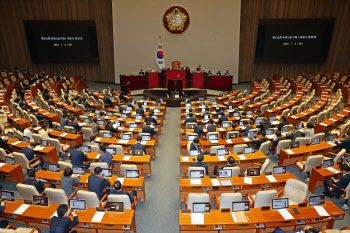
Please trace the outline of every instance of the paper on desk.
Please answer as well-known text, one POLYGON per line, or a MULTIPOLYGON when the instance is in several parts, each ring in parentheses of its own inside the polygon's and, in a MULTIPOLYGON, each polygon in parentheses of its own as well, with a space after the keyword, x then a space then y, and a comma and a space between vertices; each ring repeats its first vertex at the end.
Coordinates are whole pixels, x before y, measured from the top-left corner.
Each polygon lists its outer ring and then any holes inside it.
POLYGON ((320 123, 320 125, 325 126, 326 126, 328 125, 324 123, 320 123))
POLYGON ((58 217, 57 211, 55 211, 55 212, 51 217, 51 218, 54 217, 58 217))
POLYGON ((99 159, 101 154, 97 154, 95 158, 98 159, 99 159))
POLYGON ((86 123, 78 123, 80 127, 81 126, 85 126, 86 123))
POLYGON ((99 137, 98 137, 94 140, 97 141, 99 141, 103 138, 99 137))
POLYGON ((336 144, 332 142, 327 142, 328 144, 332 146, 336 146, 336 144))
POLYGON ((141 145, 146 145, 147 141, 141 141, 141 145))
POLYGON ((303 112, 300 114, 304 115, 308 115, 306 113, 303 112))
POLYGON ((340 171, 331 167, 327 167, 326 169, 334 173, 340 173, 340 171))
POLYGON ((232 142, 232 140, 228 139, 226 139, 226 143, 231 144, 232 142))
POLYGON ((37 151, 42 150, 45 148, 41 146, 36 146, 33 150, 37 151))
POLYGON ((17 141, 13 143, 11 143, 11 145, 15 145, 21 143, 21 141, 17 141))
POLYGON ((294 218, 289 212, 287 209, 279 209, 278 211, 282 216, 285 220, 287 220, 294 219, 294 218))
POLYGON ((330 216, 323 206, 313 206, 314 208, 320 216, 330 216))
POLYGON ((183 162, 189 162, 189 157, 187 156, 183 156, 182 158, 183 162))
POLYGON ((246 160, 247 158, 243 155, 238 155, 239 159, 242 160, 246 160))
POLYGON ((298 118, 295 116, 290 116, 293 118, 298 118))
POLYGON ((294 152, 290 149, 286 149, 285 151, 289 154, 294 154, 294 152))
POLYGON ((220 186, 220 183, 218 179, 211 179, 212 185, 215 186, 220 186))
POLYGON ((133 132, 134 128, 129 128, 128 131, 133 132))
POLYGON ((218 128, 219 131, 224 131, 224 129, 222 128, 218 128))
POLYGON ((128 143, 129 140, 120 140, 122 139, 118 140, 118 143, 126 143, 124 144, 128 143))
POLYGON ((226 160, 224 156, 218 156, 219 161, 225 161, 226 160))
POLYGON ((196 224, 194 225, 200 224, 204 224, 204 214, 200 213, 191 213, 191 224, 196 224))
POLYGON ((103 217, 105 213, 104 211, 96 211, 91 221, 92 222, 101 222, 103 217))
POLYGON ((246 217, 244 212, 243 211, 240 211, 236 212, 231 212, 232 217, 235 223, 236 222, 248 222, 247 218, 246 217))
POLYGON ((338 120, 334 119, 330 119, 329 120, 337 122, 336 121, 338 120))
POLYGON ((220 182, 222 186, 232 186, 232 184, 230 180, 221 180, 220 182))
POLYGON ((24 211, 28 209, 30 206, 29 204, 23 204, 12 213, 16 214, 20 214, 24 213, 24 211))
POLYGON ((68 135, 68 133, 64 133, 60 135, 60 137, 64 137, 64 136, 68 135))
POLYGON ((250 140, 250 139, 245 137, 242 139, 246 142, 249 142, 250 140))
POLYGON ((45 115, 49 114, 49 112, 45 112, 45 113, 42 114, 45 115))
POLYGON ((252 184, 252 178, 250 177, 244 177, 244 183, 251 184, 252 184))
POLYGON ((201 179, 190 179, 190 184, 193 185, 201 185, 202 184, 201 179))
POLYGON ((349 110, 344 110, 342 111, 349 112, 350 112, 349 110))
POLYGON ((122 185, 123 183, 125 179, 126 178, 120 177, 118 177, 117 180, 119 180, 122 185))
POLYGON ((40 130, 42 128, 39 126, 34 128, 36 130, 40 130))
POLYGON ((16 118, 18 119, 14 119, 14 121, 18 121, 22 119, 20 118, 16 118))
POLYGON ((277 182, 277 181, 273 175, 266 175, 266 178, 271 182, 277 182))
POLYGON ((6 163, 0 163, 0 167, 4 166, 6 163))
POLYGON ((126 161, 130 160, 131 156, 124 156, 123 160, 126 161))
POLYGON ((140 122, 140 120, 138 119, 136 119, 135 122, 140 122))

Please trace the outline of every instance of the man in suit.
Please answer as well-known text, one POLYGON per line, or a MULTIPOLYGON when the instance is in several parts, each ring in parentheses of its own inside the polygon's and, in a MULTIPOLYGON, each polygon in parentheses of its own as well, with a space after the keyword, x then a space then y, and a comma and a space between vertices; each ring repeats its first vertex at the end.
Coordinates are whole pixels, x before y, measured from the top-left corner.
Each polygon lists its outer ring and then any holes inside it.
POLYGON ((157 124, 157 120, 156 119, 151 116, 153 116, 153 112, 150 111, 148 116, 145 117, 145 122, 149 121, 150 122, 154 124, 157 124))
POLYGON ((148 121, 146 122, 146 126, 142 128, 142 133, 148 133, 152 136, 157 134, 157 132, 154 128, 150 127, 151 123, 152 122, 148 121))
POLYGON ((222 124, 222 122, 227 121, 228 121, 228 118, 223 111, 222 113, 221 111, 220 116, 221 116, 218 121, 219 124, 222 124))
POLYGON ((31 185, 33 185, 37 190, 39 194, 43 192, 44 190, 44 184, 37 178, 35 173, 35 169, 28 169, 27 172, 27 179, 22 181, 22 184, 31 185))
POLYGON ((301 133, 298 129, 298 127, 296 124, 293 129, 293 132, 291 133, 286 134, 286 137, 289 138, 294 142, 297 137, 302 137, 302 131, 301 133))
POLYGON ((121 182, 118 180, 116 180, 113 185, 113 190, 108 194, 112 195, 110 194, 122 195, 126 195, 128 196, 131 203, 134 203, 134 197, 137 196, 137 192, 135 191, 133 191, 130 193, 126 191, 122 191, 121 189, 122 187, 121 182))
POLYGON ((48 105, 51 106, 55 106, 55 102, 53 100, 53 96, 50 96, 48 101, 48 105))
POLYGON ((341 147, 345 149, 347 154, 350 154, 350 131, 348 131, 345 135, 345 140, 340 141, 340 140, 335 141, 335 144, 339 147, 341 147))
POLYGON ((217 175, 218 174, 218 170, 222 169, 226 167, 233 167, 237 166, 235 164, 235 159, 231 156, 229 156, 227 160, 227 165, 225 165, 220 168, 220 167, 216 165, 214 168, 214 175, 217 175))
POLYGON ((61 176, 61 189, 63 189, 68 197, 70 197, 73 193, 75 190, 73 187, 73 185, 75 185, 79 184, 80 177, 79 175, 74 177, 72 177, 73 172, 72 168, 68 167, 66 167, 62 175, 61 176))
POLYGON ((201 71, 201 65, 197 65, 199 66, 195 69, 198 71, 201 71))
POLYGON ((87 100, 85 99, 87 98, 82 98, 81 104, 83 105, 85 110, 88 110, 89 108, 89 104, 87 100))
POLYGON ((109 120, 106 121, 105 130, 110 132, 113 133, 117 133, 118 129, 117 127, 113 127, 112 122, 109 120))
POLYGON ((146 155, 147 151, 146 153, 146 148, 145 146, 141 144, 142 138, 141 136, 137 136, 136 141, 137 141, 133 146, 132 144, 132 149, 138 149, 143 150, 143 151, 146 155))
POLYGON ((39 112, 39 110, 35 109, 34 111, 33 109, 33 114, 37 119, 39 122, 45 120, 44 116, 42 116, 39 112))
POLYGON ((78 131, 80 131, 82 127, 77 123, 77 118, 74 116, 71 117, 71 123, 70 121, 68 125, 72 127, 78 131))
POLYGON ((109 193, 108 190, 105 192, 103 192, 104 188, 104 187, 109 186, 111 185, 109 180, 105 178, 102 177, 102 168, 100 167, 96 167, 94 170, 94 175, 91 175, 88 177, 89 191, 94 192, 95 192, 100 200, 101 200, 104 195, 109 193))
MULTIPOLYGON (((56 212, 57 212, 57 217, 55 216, 51 218, 50 229, 50 233, 69 233, 73 227, 79 224, 79 219, 74 210, 69 208, 67 204, 63 204, 59 205, 56 212), (74 216, 73 217, 73 222, 69 216, 70 215, 74 216)), ((76 233, 75 229, 72 233, 76 233)))
MULTIPOLYGON (((8 222, 7 220, 3 220, 1 221, 0 222, 0 228, 2 228, 2 229, 7 227, 8 223, 8 222)), ((0 215, 2 215, 5 209, 5 203, 3 200, 1 203, 0 211, 0 215)))
POLYGON ((259 127, 262 133, 263 131, 266 136, 266 130, 270 128, 271 128, 271 124, 266 117, 264 117, 262 122, 261 123, 258 127, 259 127))
POLYGON ((158 96, 156 100, 156 103, 161 104, 163 100, 158 96))
POLYGON ((281 137, 281 132, 276 132, 276 138, 277 139, 273 140, 272 145, 270 149, 271 152, 274 153, 276 152, 277 146, 280 141, 284 139, 281 137))
POLYGON ((90 164, 83 164, 83 160, 87 160, 88 159, 86 154, 81 151, 81 145, 80 143, 76 143, 75 146, 75 150, 70 153, 71 160, 71 164, 75 166, 84 166, 85 168, 86 169, 90 167, 90 164))
POLYGON ((142 69, 140 69, 139 74, 140 75, 145 75, 145 74, 142 69))
POLYGON ((138 102, 138 109, 136 109, 136 114, 143 116, 144 114, 144 112, 143 107, 141 102, 138 102))
POLYGON ((194 128, 194 133, 197 133, 198 134, 198 138, 202 138, 200 137, 205 134, 205 133, 202 126, 203 126, 202 122, 200 120, 194 128))
POLYGON ((217 75, 221 75, 221 72, 219 71, 215 74, 217 75))
POLYGON ((112 160, 113 159, 113 155, 111 155, 108 151, 107 153, 106 148, 105 146, 101 146, 100 149, 100 153, 99 162, 103 162, 107 163, 107 164, 110 169, 111 165, 113 169, 114 168, 114 164, 112 160))
POLYGON ((191 167, 201 167, 205 168, 206 174, 207 176, 208 174, 208 165, 204 163, 203 164, 204 156, 203 154, 199 154, 197 157, 197 162, 195 163, 191 163, 191 167))
POLYGON ((95 134, 99 132, 100 128, 100 126, 96 123, 98 123, 98 119, 95 117, 91 120, 93 121, 87 124, 87 128, 90 128, 93 132, 93 134, 95 134))
POLYGON ((102 120, 105 121, 105 118, 103 116, 103 110, 102 112, 101 110, 99 115, 96 115, 96 117, 98 120, 102 120))
POLYGON ((281 117, 282 122, 278 125, 278 131, 281 131, 284 126, 290 124, 287 122, 287 118, 284 116, 281 117))
POLYGON ((269 141, 269 140, 265 138, 266 134, 267 133, 263 132, 261 134, 261 139, 257 140, 258 139, 254 139, 252 143, 255 144, 255 149, 258 150, 259 150, 260 147, 262 143, 267 142, 265 141, 269 141))
POLYGON ((199 142, 199 138, 195 138, 190 145, 190 150, 197 150, 200 148, 198 146, 199 142))
POLYGON ((88 86, 86 86, 85 90, 85 94, 86 92, 89 96, 91 93, 91 92, 88 86))
POLYGON ((248 136, 249 130, 254 129, 253 126, 248 123, 248 121, 243 121, 243 126, 245 127, 243 135, 246 136, 248 136))
POLYGON ((67 114, 63 114, 63 116, 60 120, 60 124, 63 131, 64 127, 64 126, 68 126, 70 121, 68 119, 68 115, 67 114))
MULTIPOLYGON (((36 144, 32 142, 33 143, 31 143, 26 147, 22 147, 21 149, 21 153, 23 153, 26 157, 28 160, 29 161, 33 160, 36 156, 37 157, 34 153, 33 149, 35 148, 36 144)), ((38 156, 38 157, 40 160, 41 161, 40 166, 43 166, 44 164, 44 162, 42 156, 38 156)), ((32 162, 35 163, 36 163, 36 161, 32 162)))
POLYGON ((216 132, 216 126, 212 118, 211 120, 210 118, 209 122, 209 126, 207 128, 207 132, 216 132))
POLYGON ((324 194, 328 196, 333 197, 333 195, 337 197, 341 196, 344 192, 344 191, 350 182, 350 167, 346 164, 341 164, 339 167, 343 175, 340 179, 337 180, 335 179, 331 181, 327 180, 324 181, 324 194), (333 185, 333 188, 331 192, 327 188, 333 184, 337 186, 335 188, 333 185))
POLYGON ((111 95, 110 94, 106 94, 104 97, 104 104, 107 105, 112 105, 112 102, 110 98, 111 95))
POLYGON ((4 149, 4 150, 8 150, 11 154, 13 152, 9 144, 8 145, 8 140, 4 140, 4 139, 0 137, 0 147, 4 149))
POLYGON ((225 75, 230 75, 229 70, 226 70, 225 75))
POLYGON ((191 122, 197 123, 197 121, 193 114, 194 113, 189 113, 189 118, 186 119, 184 123, 185 124, 191 122))

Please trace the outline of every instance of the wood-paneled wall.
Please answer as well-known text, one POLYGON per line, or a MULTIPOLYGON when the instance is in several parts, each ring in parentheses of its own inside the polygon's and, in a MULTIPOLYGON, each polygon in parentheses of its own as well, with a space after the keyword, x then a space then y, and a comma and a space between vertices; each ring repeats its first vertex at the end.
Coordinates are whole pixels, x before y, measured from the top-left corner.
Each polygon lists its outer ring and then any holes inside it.
POLYGON ((332 70, 336 71, 341 69, 350 70, 350 1, 348 0, 242 0, 241 9, 240 47, 239 70, 239 82, 248 82, 251 80, 261 80, 264 78, 270 78, 274 74, 286 75, 289 73, 297 74, 302 72, 311 74, 317 71, 323 72, 328 70, 332 70), (323 63, 254 63, 258 21, 263 18, 268 19, 297 18, 336 18, 335 25, 327 62, 323 63))
POLYGON ((114 82, 114 67, 113 44, 112 11, 111 0, 0 0, 0 67, 7 67, 9 71, 16 67, 23 69, 31 69, 36 72, 39 71, 44 71, 48 73, 58 72, 64 75, 65 74, 74 76, 78 75, 82 75, 90 81, 114 82), (23 22, 23 20, 95 20, 96 24, 100 63, 87 64, 79 63, 67 63, 63 64, 59 63, 32 63, 28 47, 23 22))

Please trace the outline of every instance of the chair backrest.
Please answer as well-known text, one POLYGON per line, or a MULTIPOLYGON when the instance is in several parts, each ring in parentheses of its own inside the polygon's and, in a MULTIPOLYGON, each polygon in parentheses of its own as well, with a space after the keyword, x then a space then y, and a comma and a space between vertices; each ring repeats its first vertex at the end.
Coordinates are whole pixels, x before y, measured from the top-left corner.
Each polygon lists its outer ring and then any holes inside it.
POLYGON ((206 203, 210 202, 210 198, 209 194, 205 193, 191 193, 189 194, 188 195, 188 201, 187 208, 193 210, 193 203, 206 203))
POLYGON ((83 127, 82 128, 83 140, 87 140, 90 141, 90 137, 94 135, 92 130, 91 128, 83 127))
POLYGON ((310 156, 306 159, 305 163, 304 172, 311 172, 312 168, 317 167, 315 166, 320 166, 322 163, 324 157, 322 156, 324 155, 312 155, 314 156, 310 156))
POLYGON ((0 123, 4 124, 5 123, 7 122, 7 115, 5 114, 0 114, 0 123))
POLYGON ((126 176, 126 171, 129 170, 138 170, 137 165, 131 164, 122 164, 120 167, 120 171, 121 175, 126 176))
POLYGON ((231 170, 232 176, 238 175, 240 172, 240 168, 238 167, 224 167, 223 170, 231 170))
POLYGON ((227 208, 232 209, 232 202, 237 202, 242 201, 242 194, 240 193, 222 193, 220 196, 220 201, 219 199, 220 207, 219 207, 220 209, 227 208))
POLYGON ((63 189, 51 188, 46 188, 45 191, 45 195, 48 196, 48 200, 49 204, 57 204, 55 205, 63 204, 67 204, 68 206, 68 198, 64 190, 63 189))
POLYGON ((350 125, 350 123, 346 123, 341 129, 341 134, 340 135, 341 137, 345 136, 346 132, 347 132, 350 125))
POLYGON ((233 153, 243 153, 245 148, 249 146, 246 144, 237 144, 235 145, 234 145, 233 149, 233 153))
POLYGON ((188 141, 189 137, 190 136, 196 136, 198 139, 198 134, 197 133, 193 133, 187 132, 186 134, 186 138, 188 141))
POLYGON ((124 209, 132 209, 131 207, 131 203, 128 195, 124 194, 123 195, 119 194, 111 194, 109 195, 108 196, 107 201, 112 202, 123 202, 124 209))
POLYGON ((52 122, 54 129, 54 130, 59 131, 63 130, 62 129, 60 124, 56 122, 52 122))
POLYGON ((277 198, 277 194, 278 194, 276 190, 268 190, 266 191, 259 191, 257 192, 255 197, 254 208, 259 208, 263 206, 272 206, 272 200, 277 198))
POLYGON ((276 153, 274 154, 279 155, 282 148, 283 149, 286 147, 290 147, 292 141, 289 139, 285 140, 283 140, 279 141, 277 146, 276 153))
POLYGON ((95 145, 90 145, 91 147, 91 152, 99 152, 100 151, 99 146, 95 145))
POLYGON ((204 176, 206 176, 206 171, 204 167, 194 167, 190 166, 192 167, 188 167, 187 171, 188 169, 188 177, 190 177, 190 175, 191 171, 196 170, 203 170, 204 172, 204 176))
POLYGON ((108 164, 104 162, 98 162, 96 163, 91 163, 90 168, 91 175, 92 174, 94 174, 94 170, 96 167, 100 167, 103 168, 108 169, 108 164))
POLYGON ((341 159, 344 155, 346 151, 347 150, 343 149, 342 150, 338 152, 334 159, 333 158, 334 164, 335 164, 341 161, 341 159))
POLYGON ((124 151, 122 146, 120 145, 111 145, 113 144, 109 145, 109 148, 115 148, 116 150, 116 154, 124 154, 124 151))
POLYGON ((213 154, 217 154, 217 150, 220 149, 225 149, 225 146, 221 145, 219 146, 212 146, 210 149, 210 153, 213 154))
POLYGON ((268 155, 269 151, 269 146, 270 148, 271 142, 269 141, 265 141, 267 142, 262 143, 259 149, 259 152, 260 150, 263 154, 268 155))
POLYGON ((41 143, 42 138, 41 135, 37 134, 32 134, 33 140, 34 138, 34 143, 38 144, 42 144, 41 143))
POLYGON ((314 125, 315 124, 317 119, 317 115, 313 115, 315 116, 311 116, 308 121, 308 123, 310 123, 314 125))
POLYGON ((302 146, 307 144, 310 143, 310 139, 307 137, 297 137, 295 140, 295 142, 299 142, 299 146, 302 146))
POLYGON ((33 199, 33 195, 39 195, 39 193, 36 188, 35 186, 31 185, 24 184, 20 183, 19 182, 16 186, 16 187, 20 194, 20 198, 23 200, 28 200, 32 201, 33 199))
POLYGON ((6 151, 2 148, 0 148, 0 161, 5 161, 7 155, 6 151))
POLYGON ((67 133, 72 133, 74 131, 74 127, 70 126, 64 126, 64 129, 63 130, 67 133))
POLYGON ((315 134, 313 138, 320 138, 320 141, 324 141, 323 140, 325 136, 325 133, 317 133, 319 134, 315 134))
POLYGON ((219 132, 208 132, 207 135, 207 139, 208 139, 210 135, 217 135, 217 138, 220 138, 219 132))
POLYGON ((308 190, 308 185, 298 180, 292 179, 288 179, 286 182, 283 193, 283 197, 289 198, 291 200, 297 203, 299 203, 303 202, 306 197, 308 190))
POLYGON ((260 171, 260 175, 261 174, 265 173, 269 165, 270 161, 270 159, 266 159, 261 167, 260 171))
POLYGON ((58 139, 49 138, 48 141, 50 146, 52 146, 56 148, 57 153, 61 153, 63 152, 62 147, 58 139))
POLYGON ((72 164, 67 162, 60 161, 59 160, 57 164, 59 165, 60 171, 64 171, 67 167, 72 168, 72 164))
POLYGON ((29 162, 25 155, 22 153, 17 152, 13 152, 12 154, 15 159, 16 163, 21 165, 22 169, 30 169, 29 164, 29 162))
POLYGON ((99 200, 96 193, 94 192, 87 191, 83 190, 78 190, 77 192, 77 196, 79 200, 85 200, 86 207, 89 208, 95 208, 99 207, 99 200))

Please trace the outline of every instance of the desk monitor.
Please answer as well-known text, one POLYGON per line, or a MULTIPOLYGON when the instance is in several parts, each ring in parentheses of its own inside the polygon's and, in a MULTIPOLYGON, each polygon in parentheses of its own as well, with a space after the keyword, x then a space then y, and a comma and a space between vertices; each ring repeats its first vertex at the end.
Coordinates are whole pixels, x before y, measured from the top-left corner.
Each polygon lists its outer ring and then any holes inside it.
POLYGON ((114 106, 115 110, 119 110, 119 106, 116 105, 114 106))
POLYGON ((276 121, 276 116, 273 116, 269 118, 270 122, 276 121))
POLYGON ((230 110, 234 109, 233 108, 233 105, 229 105, 228 108, 230 110))
POLYGON ((260 168, 247 168, 247 176, 250 176, 248 177, 253 176, 260 176, 260 168))
POLYGON ((330 134, 330 141, 335 141, 336 140, 338 136, 336 134, 332 134, 331 136, 330 134))
POLYGON ((251 154, 255 152, 254 148, 250 147, 246 147, 245 149, 244 147, 244 154, 251 154))
POLYGON ((150 124, 150 127, 154 129, 155 129, 155 125, 153 124, 154 123, 150 124))
POLYGON ((136 115, 135 118, 137 120, 141 120, 142 118, 142 116, 140 115, 136 115))
POLYGON ((149 103, 145 101, 144 103, 143 101, 143 106, 147 106, 148 104, 149 103))
POLYGON ((323 194, 319 195, 314 195, 309 197, 309 206, 322 205, 325 203, 325 198, 323 194))
POLYGON ((227 128, 231 127, 232 123, 233 122, 223 122, 222 125, 223 128, 227 128))
POLYGON ((191 103, 187 103, 186 102, 185 107, 191 107, 191 103))
POLYGON ((105 124, 104 120, 98 120, 98 124, 100 125, 104 125, 105 124))
POLYGON ((138 124, 136 123, 130 123, 130 126, 128 127, 133 128, 138 128, 138 124))
POLYGON ((132 111, 134 109, 130 106, 128 106, 127 108, 126 106, 126 111, 132 111))
POLYGON ((278 199, 273 199, 272 202, 272 209, 284 209, 289 208, 289 202, 288 198, 282 198, 278 199))
POLYGON ((191 157, 195 157, 197 156, 202 152, 199 150, 190 150, 189 156, 190 155, 191 157))
POLYGON ((253 112, 251 111, 247 111, 246 115, 252 115, 253 112))
MULTIPOLYGON (((210 115, 208 114, 204 114, 203 117, 204 120, 209 120, 210 119, 210 115)), ((204 110, 205 112, 205 109, 204 110)))
POLYGON ((55 109, 50 109, 50 113, 53 114, 55 114, 55 109))
POLYGON ((243 126, 244 124, 243 120, 242 122, 241 120, 239 123, 239 126, 243 126))
POLYGON ((208 140, 218 140, 218 135, 216 134, 211 134, 208 136, 208 140))
POLYGON ((248 132, 248 138, 255 139, 253 138, 257 138, 257 132, 248 132))
POLYGON ((233 133, 228 133, 228 139, 235 139, 239 138, 239 133, 237 132, 233 133))
POLYGON ((122 140, 131 140, 131 134, 122 134, 122 140))
POLYGON ((15 158, 14 157, 6 156, 5 159, 5 163, 11 165, 15 165, 16 161, 15 163, 15 158))
POLYGON ((274 134, 274 130, 270 129, 269 129, 267 130, 266 131, 266 135, 270 135, 274 134))
POLYGON ((30 143, 30 138, 26 136, 23 136, 22 141, 26 143, 30 143))
POLYGON ((323 160, 323 168, 332 167, 334 164, 334 160, 332 159, 326 159, 328 160, 323 160))
POLYGON ((152 137, 151 139, 151 135, 142 135, 142 141, 151 141, 152 137))
POLYGON ((107 202, 107 209, 105 209, 109 212, 124 212, 124 203, 122 202, 107 202))
POLYGON ((108 132, 104 132, 103 134, 103 138, 111 139, 113 137, 112 133, 108 132))
POLYGON ((245 211, 249 211, 250 209, 249 201, 240 201, 238 202, 232 202, 232 212, 245 211))
POLYGON ((49 164, 48 166, 48 170, 52 172, 59 172, 60 170, 60 168, 58 164, 49 164))
POLYGON ((293 141, 295 142, 291 142, 291 149, 299 148, 299 141, 293 141))
POLYGON ((89 118, 84 118, 84 123, 90 123, 90 122, 89 118))
POLYGON ((233 117, 239 117, 239 113, 235 112, 234 114, 233 112, 233 117))
POLYGON ((320 144, 320 138, 312 138, 311 141, 311 145, 315 145, 320 144))
POLYGON ((116 121, 115 120, 114 125, 116 125, 116 127, 120 127, 121 125, 122 124, 118 121, 116 121))
POLYGON ((220 169, 219 168, 218 173, 219 178, 232 178, 232 170, 230 169, 220 169))
POLYGON ((33 195, 33 205, 43 206, 47 207, 48 205, 48 197, 46 196, 37 195, 33 195))
POLYGON ((72 166, 73 174, 82 175, 86 174, 85 173, 85 167, 83 166, 73 166, 75 165, 72 166))
POLYGON ((69 199, 69 206, 71 209, 78 210, 85 210, 86 208, 85 200, 73 199, 69 199))
POLYGON ((346 163, 350 162, 350 155, 346 156, 344 156, 344 163, 346 163))
POLYGON ((116 153, 116 148, 106 148, 106 152, 110 153, 111 155, 115 155, 116 153))
POLYGON ((214 101, 213 100, 212 105, 217 105, 217 103, 218 102, 214 101))
POLYGON ((132 149, 132 156, 143 156, 143 150, 141 149, 132 149))
POLYGON ((4 201, 10 201, 14 202, 15 200, 15 193, 12 191, 8 191, 2 190, 1 193, 1 200, 4 201))
POLYGON ((285 174, 286 174, 286 166, 275 166, 273 169, 273 171, 274 175, 285 174))
POLYGON ((210 213, 210 204, 209 202, 195 203, 194 201, 193 206, 193 213, 210 213))
POLYGON ((107 169, 103 168, 101 174, 102 172, 102 176, 107 177, 112 177, 112 169, 107 169))
POLYGON ((200 178, 204 178, 204 170, 191 170, 190 173, 190 178, 198 178, 196 179, 200 178))
POLYGON ((8 139, 9 138, 12 138, 13 140, 14 136, 13 132, 10 132, 10 130, 7 134, 8 139))
POLYGON ((204 97, 200 97, 199 99, 198 97, 198 101, 204 101, 204 97))
POLYGON ((41 140, 41 145, 45 147, 48 147, 48 140, 41 140))
POLYGON ((193 128, 197 125, 195 124, 187 124, 186 127, 187 125, 187 129, 195 129, 193 128))
POLYGON ((201 112, 205 112, 205 108, 201 108, 200 112, 201 110, 201 112))
POLYGON ((188 141, 192 141, 198 136, 195 135, 188 135, 188 141))
POLYGON ((262 121, 262 119, 261 118, 257 118, 256 120, 255 118, 255 124, 257 125, 261 123, 262 121))
POLYGON ((160 113, 160 109, 155 108, 154 111, 154 113, 160 113))
POLYGON ((135 105, 135 101, 132 101, 131 104, 134 105, 135 105))
POLYGON ((126 170, 126 178, 139 178, 139 170, 126 170))
POLYGON ((124 113, 122 113, 121 116, 121 118, 127 118, 127 115, 124 113))
POLYGON ((216 107, 215 110, 216 112, 220 112, 220 107, 216 107))
POLYGON ((281 132, 283 133, 285 133, 289 132, 290 129, 289 126, 286 126, 282 127, 281 132))
POLYGON ((221 149, 217 149, 217 154, 218 156, 227 155, 229 154, 228 148, 223 148, 221 149))
POLYGON ((100 114, 100 110, 95 110, 95 114, 98 115, 100 114))
POLYGON ((300 129, 304 128, 303 123, 299 123, 301 124, 298 124, 298 129, 300 129))
POLYGON ((85 153, 88 152, 88 153, 91 152, 91 146, 81 146, 81 151, 85 153))
POLYGON ((189 108, 185 109, 186 114, 190 113, 189 112, 189 109, 187 109, 189 108))

